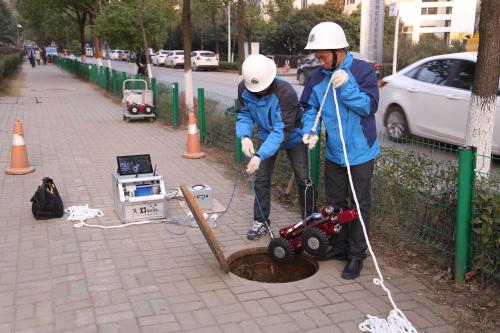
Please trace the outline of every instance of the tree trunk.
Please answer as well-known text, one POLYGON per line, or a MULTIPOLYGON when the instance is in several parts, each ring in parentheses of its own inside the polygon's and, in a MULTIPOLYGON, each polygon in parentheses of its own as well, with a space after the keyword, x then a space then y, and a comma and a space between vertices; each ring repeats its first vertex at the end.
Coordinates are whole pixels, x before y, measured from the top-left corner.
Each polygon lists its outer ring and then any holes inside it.
POLYGON ((247 32, 247 42, 248 54, 251 55, 252 53, 252 31, 249 27, 248 29, 247 32))
POLYGON ((80 58, 82 63, 85 63, 86 61, 86 56, 85 37, 85 22, 80 22, 79 24, 80 42, 81 43, 80 47, 81 51, 81 55, 80 58))
POLYGON ((237 5, 237 23, 238 43, 238 47, 239 73, 241 77, 242 71, 242 66, 244 59, 244 0, 238 0, 237 5))
POLYGON ((144 56, 146 60, 146 63, 148 72, 148 76, 151 81, 152 75, 152 70, 149 57, 149 48, 147 38, 144 27, 144 4, 145 0, 142 0, 140 4, 139 13, 139 21, 141 34, 143 42, 144 56))
POLYGON ((483 0, 481 3, 479 30, 480 39, 477 59, 468 116, 465 144, 477 148, 476 168, 479 173, 486 174, 489 172, 491 161, 491 153, 496 106, 496 98, 500 73, 500 29, 498 23, 500 20, 500 8, 496 0, 483 0))
POLYGON ((103 66, 102 65, 102 53, 101 51, 99 39, 95 28, 95 21, 96 17, 95 14, 90 11, 89 12, 89 22, 91 27, 92 33, 92 40, 94 48, 94 57, 96 60, 96 65, 99 67, 103 66))
POLYGON ((191 26, 190 21, 191 17, 190 0, 183 0, 183 39, 184 61, 185 90, 185 100, 186 114, 193 112, 194 114, 193 88, 192 77, 191 64, 191 60, 190 56, 191 52, 191 26))

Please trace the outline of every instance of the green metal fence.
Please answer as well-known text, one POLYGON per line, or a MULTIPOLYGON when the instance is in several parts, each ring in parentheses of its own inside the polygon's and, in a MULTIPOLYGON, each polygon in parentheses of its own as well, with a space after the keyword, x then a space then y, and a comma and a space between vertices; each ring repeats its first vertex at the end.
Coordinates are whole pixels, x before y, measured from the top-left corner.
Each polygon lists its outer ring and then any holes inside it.
MULTIPOLYGON (((455 268, 455 277, 458 282, 463 281, 466 272, 477 272, 483 283, 498 289, 500 282, 499 268, 500 257, 500 158, 493 158, 491 171, 487 174, 481 172, 482 157, 474 155, 474 151, 423 139, 409 139, 402 142, 394 142, 380 132, 379 137, 382 153, 376 160, 372 189, 373 205, 372 231, 394 240, 404 240, 406 245, 442 265, 455 268), (474 169, 474 161, 480 161, 474 169)), ((203 141, 207 144, 234 155, 236 162, 244 158, 241 154, 239 140, 235 140, 235 125, 237 100, 208 91, 198 92, 197 100, 198 114, 202 122, 203 141)), ((65 69, 83 78, 94 82, 115 95, 121 95, 121 84, 128 74, 112 70, 100 69, 68 59, 57 58, 56 62, 65 69)), ((155 112, 159 118, 176 129, 179 125, 179 94, 178 83, 157 83, 155 98, 158 106, 155 112)), ((324 203, 324 186, 322 174, 324 159, 324 137, 320 142, 320 148, 310 153, 311 163, 311 174, 316 180, 318 206, 324 203)), ((275 187, 286 188, 292 174, 292 170, 286 154, 281 152, 276 161, 272 182, 275 187)), ((297 198, 295 185, 292 189, 291 198, 297 198)))

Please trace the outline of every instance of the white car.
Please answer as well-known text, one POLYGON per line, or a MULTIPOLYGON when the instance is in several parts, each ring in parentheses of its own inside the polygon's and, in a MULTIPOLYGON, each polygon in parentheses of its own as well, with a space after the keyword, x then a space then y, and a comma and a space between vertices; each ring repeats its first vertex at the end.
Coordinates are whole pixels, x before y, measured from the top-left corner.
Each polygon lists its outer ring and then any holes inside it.
POLYGON ((90 47, 86 47, 86 51, 85 53, 87 54, 84 54, 88 57, 93 57, 94 55, 93 48, 90 47))
POLYGON ((117 49, 110 51, 110 60, 119 60, 122 52, 124 51, 117 49))
POLYGON ((219 60, 215 53, 210 51, 193 51, 191 54, 191 66, 194 72, 201 68, 212 69, 217 69, 219 65, 219 60))
POLYGON ((151 60, 152 58, 152 64, 155 65, 160 66, 165 65, 165 60, 170 52, 169 50, 159 50, 156 54, 152 55, 151 60))
POLYGON ((165 60, 165 66, 170 66, 168 67, 174 68, 179 65, 183 65, 184 63, 184 51, 182 50, 173 50, 168 54, 165 60))
MULTIPOLYGON (((457 145, 461 145, 465 143, 466 127, 477 54, 466 52, 433 56, 420 60, 393 75, 383 78, 380 84, 380 91, 379 112, 384 125, 390 138, 397 142, 406 136, 414 135, 457 145)), ((497 92, 495 123, 492 149, 494 154, 500 154, 500 98, 497 92)))

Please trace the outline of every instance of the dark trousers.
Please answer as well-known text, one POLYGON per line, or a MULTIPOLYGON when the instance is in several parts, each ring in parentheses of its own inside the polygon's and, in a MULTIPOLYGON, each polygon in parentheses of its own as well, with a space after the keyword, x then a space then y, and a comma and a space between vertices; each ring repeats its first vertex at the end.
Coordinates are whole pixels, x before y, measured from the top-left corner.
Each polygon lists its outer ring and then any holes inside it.
MULTIPOLYGON (((307 193, 305 181, 309 180, 308 159, 308 149, 305 144, 301 143, 286 151, 292 166, 296 181, 298 185, 300 204, 302 217, 305 211, 307 217, 315 211, 314 202, 314 186, 307 187, 307 193), (307 204, 304 204, 305 198, 306 196, 307 204)), ((256 198, 254 201, 254 220, 262 222, 265 220, 270 223, 269 219, 271 204, 271 179, 275 161, 278 154, 275 155, 262 161, 256 173, 255 184, 255 191, 257 195, 262 213, 260 209, 256 198)))
MULTIPOLYGON (((355 203, 352 197, 347 171, 347 168, 326 160, 325 163, 325 182, 326 202, 337 209, 343 209, 355 207, 355 203)), ((334 237, 332 241, 333 245, 332 254, 347 254, 350 259, 358 259, 363 260, 367 257, 365 252, 367 247, 360 220, 356 220, 344 225, 340 233, 334 237)), ((365 225, 368 233, 370 226, 371 194, 371 183, 374 167, 374 161, 372 160, 362 164, 351 167, 351 173, 356 194, 365 225)))

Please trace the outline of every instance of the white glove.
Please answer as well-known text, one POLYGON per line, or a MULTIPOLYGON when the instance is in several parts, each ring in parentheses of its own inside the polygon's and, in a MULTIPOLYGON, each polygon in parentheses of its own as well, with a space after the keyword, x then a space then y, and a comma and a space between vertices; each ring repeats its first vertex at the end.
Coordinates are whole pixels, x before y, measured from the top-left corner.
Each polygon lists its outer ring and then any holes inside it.
POLYGON ((332 83, 334 87, 334 88, 338 88, 342 86, 348 80, 349 76, 345 71, 340 69, 340 70, 335 71, 332 76, 332 83))
POLYGON ((256 172, 260 166, 261 160, 258 156, 253 156, 247 166, 247 168, 246 172, 250 174, 252 174, 256 172))
POLYGON ((306 134, 303 136, 303 140, 304 144, 308 145, 309 150, 315 149, 314 148, 317 143, 319 139, 318 135, 312 134, 306 134))
POLYGON ((254 151, 253 143, 251 139, 247 137, 245 137, 241 139, 242 151, 244 155, 250 158, 251 157, 255 154, 255 149, 254 151))

